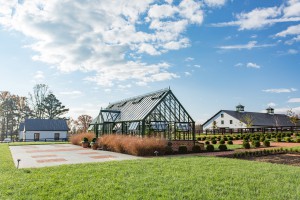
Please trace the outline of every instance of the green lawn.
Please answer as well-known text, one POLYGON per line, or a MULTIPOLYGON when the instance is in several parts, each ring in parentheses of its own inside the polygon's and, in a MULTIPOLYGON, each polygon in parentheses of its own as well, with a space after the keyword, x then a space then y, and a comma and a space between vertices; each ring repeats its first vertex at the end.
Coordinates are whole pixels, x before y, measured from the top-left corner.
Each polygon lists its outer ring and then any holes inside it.
POLYGON ((17 170, 14 166, 11 157, 9 149, 7 144, 0 144, 0 199, 74 199, 252 199, 261 199, 265 200, 270 199, 299 199, 300 195, 300 168, 296 167, 223 158, 207 157, 174 157, 156 158, 128 161, 100 163, 72 165, 68 165, 35 169, 23 169, 17 170))

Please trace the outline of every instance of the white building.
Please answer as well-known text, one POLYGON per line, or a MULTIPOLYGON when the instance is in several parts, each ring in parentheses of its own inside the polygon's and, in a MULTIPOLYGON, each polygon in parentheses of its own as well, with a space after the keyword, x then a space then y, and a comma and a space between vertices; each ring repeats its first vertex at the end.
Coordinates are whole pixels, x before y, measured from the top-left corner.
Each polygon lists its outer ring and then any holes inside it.
POLYGON ((285 127, 292 127, 294 126, 291 122, 288 116, 283 114, 274 114, 274 109, 269 107, 266 113, 250 112, 245 112, 243 105, 236 106, 236 111, 230 110, 221 110, 209 119, 203 124, 203 131, 210 130, 208 131, 216 130, 220 130, 222 133, 226 131, 224 130, 235 131, 238 129, 244 129, 249 128, 254 129, 273 128, 277 128, 281 129, 285 127))
POLYGON ((25 122, 20 124, 19 140, 22 141, 50 141, 67 140, 68 127, 66 121, 66 120, 43 119, 42 119, 25 119, 25 122))

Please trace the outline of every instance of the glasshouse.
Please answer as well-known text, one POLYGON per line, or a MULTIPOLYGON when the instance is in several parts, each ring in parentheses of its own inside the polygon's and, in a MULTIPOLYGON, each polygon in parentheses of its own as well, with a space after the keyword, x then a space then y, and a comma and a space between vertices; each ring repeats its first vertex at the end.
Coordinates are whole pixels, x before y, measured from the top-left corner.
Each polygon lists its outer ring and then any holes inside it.
POLYGON ((170 88, 135 97, 126 99, 117 102, 111 103, 105 109, 101 109, 99 115, 94 119, 90 125, 89 130, 96 133, 97 137, 106 134, 122 134, 144 136, 153 136, 162 137, 171 140, 190 140, 195 141, 195 122, 191 117, 172 92, 170 88))

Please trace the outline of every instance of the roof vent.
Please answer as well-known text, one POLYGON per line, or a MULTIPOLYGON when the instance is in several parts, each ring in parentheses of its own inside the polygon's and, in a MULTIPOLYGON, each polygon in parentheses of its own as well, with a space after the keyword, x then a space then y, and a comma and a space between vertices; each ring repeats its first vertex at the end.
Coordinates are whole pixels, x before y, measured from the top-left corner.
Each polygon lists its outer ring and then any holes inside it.
POLYGON ((274 109, 270 107, 269 107, 266 109, 268 114, 274 114, 274 109))
POLYGON ((244 106, 240 104, 237 106, 236 107, 236 111, 239 112, 244 112, 244 106))

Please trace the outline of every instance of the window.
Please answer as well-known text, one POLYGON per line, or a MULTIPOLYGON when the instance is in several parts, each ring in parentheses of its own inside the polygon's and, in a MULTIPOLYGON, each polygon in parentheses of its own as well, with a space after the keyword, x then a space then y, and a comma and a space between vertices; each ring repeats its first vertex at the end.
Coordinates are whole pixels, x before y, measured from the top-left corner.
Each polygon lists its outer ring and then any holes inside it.
POLYGON ((132 131, 133 130, 137 130, 139 123, 140 122, 131 122, 128 128, 128 130, 132 131))
POLYGON ((189 131, 190 130, 190 126, 189 123, 176 123, 176 127, 178 131, 189 131))
POLYGON ((230 124, 233 124, 233 122, 234 121, 230 120, 230 124))
POLYGON ((224 124, 224 120, 221 120, 221 124, 224 124))
POLYGON ((54 136, 54 140, 59 140, 60 136, 60 133, 55 133, 54 136))
POLYGON ((150 126, 152 130, 157 131, 165 131, 167 128, 168 124, 165 122, 150 122, 150 126))
POLYGON ((225 117, 224 116, 224 114, 221 114, 221 118, 225 117))

